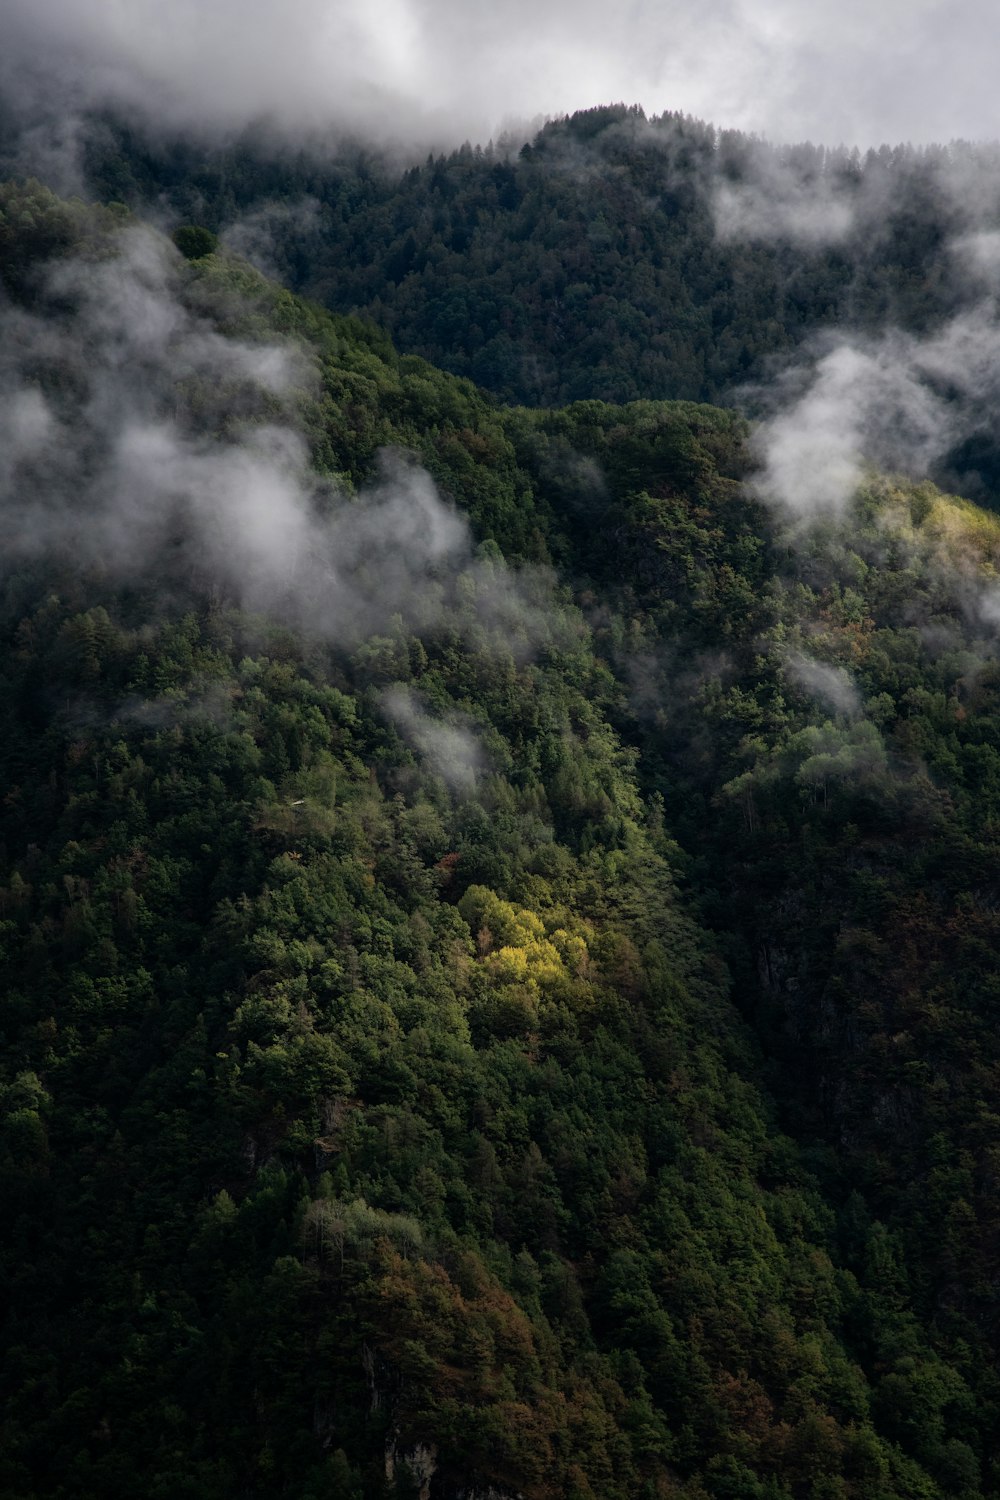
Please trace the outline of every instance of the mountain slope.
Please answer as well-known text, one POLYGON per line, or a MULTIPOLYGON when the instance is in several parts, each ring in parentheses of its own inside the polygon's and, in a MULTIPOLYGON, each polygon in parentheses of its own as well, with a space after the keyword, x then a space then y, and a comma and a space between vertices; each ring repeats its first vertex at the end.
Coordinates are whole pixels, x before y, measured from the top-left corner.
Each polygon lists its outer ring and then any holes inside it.
POLYGON ((233 142, 209 145, 103 116, 83 132, 83 173, 91 193, 138 208, 151 205, 219 231, 293 287, 340 311, 360 312, 380 323, 401 348, 474 380, 506 401, 549 406, 577 399, 731 399, 734 390, 768 375, 769 363, 831 327, 863 333, 894 326, 922 334, 982 296, 981 263, 1000 214, 1000 187, 995 148, 959 142, 932 148, 882 147, 864 154, 809 145, 778 147, 671 113, 647 119, 639 108, 613 104, 550 122, 529 142, 469 147, 407 166, 351 143, 322 142, 296 151, 254 131, 233 142))
POLYGON ((874 481, 857 514, 800 548, 738 483, 747 465, 740 419, 702 406, 582 402, 562 412, 501 411, 467 383, 396 352, 369 328, 310 307, 225 255, 185 263, 158 237, 29 188, 6 187, 1 201, 12 304, 5 309, 6 504, 12 540, 3 591, 3 1126, 5 1330, 2 1490, 13 1496, 177 1495, 968 1496, 995 1493, 989 1199, 991 1038, 974 1024, 989 986, 992 710, 988 615, 996 531, 972 506, 874 481), (974 987, 930 995, 919 979, 955 953, 974 987), (933 1154, 935 1199, 910 1185, 933 1154), (897 1042, 906 1005, 922 1014, 897 1042))

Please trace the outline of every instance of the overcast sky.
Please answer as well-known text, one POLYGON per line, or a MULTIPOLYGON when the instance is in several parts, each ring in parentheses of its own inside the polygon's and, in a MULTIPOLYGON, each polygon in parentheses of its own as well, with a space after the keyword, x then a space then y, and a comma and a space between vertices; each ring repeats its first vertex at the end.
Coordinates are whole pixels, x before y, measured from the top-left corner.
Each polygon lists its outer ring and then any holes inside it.
POLYGON ((270 113, 293 127, 347 124, 417 139, 484 140, 506 123, 620 99, 643 104, 647 111, 680 110, 721 125, 764 133, 773 139, 859 144, 1000 137, 997 82, 1000 14, 984 0, 618 0, 373 0, 0 0, 0 34, 8 76, 23 89, 34 67, 48 74, 40 85, 50 100, 56 91, 50 70, 59 65, 59 93, 70 104, 111 94, 141 102, 158 114, 233 125, 270 113))

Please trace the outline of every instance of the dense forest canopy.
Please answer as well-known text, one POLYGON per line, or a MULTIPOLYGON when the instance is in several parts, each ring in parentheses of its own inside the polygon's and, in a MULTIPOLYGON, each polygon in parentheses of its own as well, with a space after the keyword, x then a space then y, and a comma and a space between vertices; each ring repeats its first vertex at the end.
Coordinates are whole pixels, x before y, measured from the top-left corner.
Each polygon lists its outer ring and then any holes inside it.
POLYGON ((517 137, 435 156, 407 167, 362 145, 279 146, 257 131, 212 147, 104 114, 82 134, 80 171, 88 190, 103 200, 153 206, 228 235, 235 248, 259 258, 287 284, 339 311, 362 313, 382 324, 402 351, 418 353, 511 401, 545 405, 583 398, 716 400, 762 372, 767 357, 787 352, 824 324, 870 331, 891 324, 919 332, 950 317, 973 297, 976 268, 955 251, 997 225, 1000 208, 1000 157, 996 146, 882 147, 865 152, 808 145, 776 146, 672 113, 648 119, 638 107, 608 106, 551 122, 525 145, 517 137))
MULTIPOLYGON (((857 466, 835 504, 808 465, 793 470, 800 505, 776 505, 758 482, 762 440, 736 411, 703 404, 831 315, 877 325, 888 307, 914 338, 961 310, 943 269, 958 210, 942 201, 956 163, 989 176, 987 152, 781 153, 683 120, 612 107, 551 124, 522 152, 464 150, 399 174, 361 156, 329 165, 145 141, 109 119, 88 148, 103 209, 20 180, 0 188, 2 499, 0 913, 3 1391, 0 1491, 20 1500, 148 1495, 567 1500, 980 1500, 998 1494, 997 840, 1000 835, 1000 522, 927 482, 857 466), (272 268, 313 300, 268 279, 212 236, 234 224, 264 235, 272 268), (159 194, 194 233, 172 242, 131 217, 127 205, 159 194), (751 223, 767 172, 791 184, 775 235, 751 223)), ((984 198, 963 233, 989 233, 984 198)))
POLYGON ((401 349, 472 380, 504 401, 545 407, 577 400, 681 399, 732 404, 758 417, 768 416, 782 380, 807 379, 836 349, 868 368, 862 410, 884 412, 882 442, 873 456, 883 468, 926 471, 941 485, 994 507, 1000 490, 1000 463, 993 426, 1000 348, 996 302, 1000 200, 1000 148, 958 141, 939 147, 828 148, 807 143, 781 146, 672 113, 647 118, 638 106, 608 105, 549 122, 529 141, 517 135, 416 160, 341 138, 291 142, 262 126, 212 141, 102 110, 65 125, 43 151, 0 102, 0 162, 17 171, 35 159, 92 197, 221 235, 228 246, 292 288, 336 311, 374 321, 401 349), (943 408, 932 443, 908 427, 928 388, 943 408))

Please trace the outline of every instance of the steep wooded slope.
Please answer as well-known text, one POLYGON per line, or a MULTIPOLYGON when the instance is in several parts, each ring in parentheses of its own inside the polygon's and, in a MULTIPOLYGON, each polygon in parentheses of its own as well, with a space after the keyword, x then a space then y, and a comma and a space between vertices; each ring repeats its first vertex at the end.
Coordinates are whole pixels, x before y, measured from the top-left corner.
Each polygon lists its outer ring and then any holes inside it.
POLYGON ((23 187, 4 191, 2 224, 12 294, 6 396, 17 399, 24 450, 5 477, 13 542, 3 595, 3 1058, 4 1492, 13 1496, 290 1495, 753 1496, 971 1497, 995 1493, 989 1098, 996 1044, 988 1027, 994 737, 990 608, 996 530, 971 506, 875 482, 856 513, 797 547, 742 488, 742 424, 729 413, 661 403, 502 412, 473 389, 215 256, 184 266, 164 244, 23 187), (275 423, 308 441, 313 477, 296 479, 326 573, 303 557, 261 596, 266 549, 245 578, 236 524, 220 549, 197 504, 204 460, 220 478, 277 473, 275 423), (140 367, 159 441, 133 478, 127 517, 115 485, 123 433, 100 404, 107 332, 127 380, 140 367), (90 544, 106 518, 147 521, 142 547, 90 544), (263 382, 275 350, 304 361, 287 388, 263 382), (157 477, 168 433, 185 483, 157 477), (75 454, 69 511, 58 447, 75 454), (46 273, 36 255, 60 245, 62 267, 46 273))
POLYGON ((615 104, 548 123, 528 145, 470 146, 405 168, 360 146, 326 141, 301 150, 275 145, 262 130, 226 144, 208 145, 106 117, 83 132, 87 184, 98 198, 168 208, 183 219, 233 233, 234 244, 259 257, 287 284, 343 312, 361 312, 377 321, 402 348, 475 380, 505 400, 543 406, 588 398, 717 400, 767 371, 767 357, 792 351, 816 330, 928 329, 977 296, 965 240, 1000 223, 1000 170, 993 146, 883 147, 863 154, 808 145, 779 147, 674 114, 648 119, 636 108, 615 104))

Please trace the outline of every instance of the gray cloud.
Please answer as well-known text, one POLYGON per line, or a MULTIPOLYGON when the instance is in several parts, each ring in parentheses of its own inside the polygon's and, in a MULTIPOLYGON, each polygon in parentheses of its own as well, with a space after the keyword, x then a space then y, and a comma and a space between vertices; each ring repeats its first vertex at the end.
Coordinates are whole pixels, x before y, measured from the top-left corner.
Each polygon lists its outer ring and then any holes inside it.
POLYGON ((307 196, 293 201, 280 201, 266 203, 225 228, 221 238, 227 249, 247 260, 265 275, 277 277, 279 268, 278 241, 286 243, 293 238, 298 248, 305 241, 315 245, 322 232, 319 202, 307 196))
POLYGON ((870 465, 916 477, 927 475, 958 444, 989 425, 1000 398, 1000 309, 992 297, 978 302, 923 339, 894 329, 869 339, 824 336, 765 392, 758 393, 773 411, 754 435, 761 466, 754 482, 759 493, 794 517, 809 518, 844 511, 870 465))
POLYGON ((828 167, 825 159, 810 170, 791 153, 779 152, 757 141, 750 146, 741 165, 740 180, 731 181, 722 175, 712 185, 712 204, 717 236, 724 241, 742 239, 766 242, 785 240, 804 245, 834 244, 843 240, 853 231, 859 214, 858 193, 849 193, 836 174, 835 163, 828 167))
POLYGON ((263 410, 281 407, 312 374, 300 351, 224 338, 177 296, 178 258, 165 241, 143 229, 122 235, 117 254, 60 263, 51 271, 47 290, 59 298, 58 320, 9 307, 0 319, 0 429, 7 439, 1 482, 7 565, 19 557, 55 552, 114 571, 134 569, 167 544, 182 511, 190 515, 196 539, 191 545, 190 566, 207 551, 223 571, 235 575, 289 556, 289 545, 271 517, 301 517, 295 473, 305 464, 304 447, 293 431, 259 421, 263 410), (257 409, 257 422, 237 441, 219 441, 206 434, 242 405, 257 409), (200 410, 200 431, 178 417, 179 406, 200 410), (222 547, 212 537, 222 515, 228 535, 222 547))
MULTIPOLYGON (((404 453, 384 451, 371 481, 355 496, 331 488, 310 469, 307 445, 297 426, 297 410, 318 377, 306 351, 295 344, 255 343, 222 335, 197 308, 212 297, 189 284, 183 262, 166 239, 142 228, 127 230, 98 254, 54 264, 42 297, 57 298, 58 317, 7 306, 0 317, 0 571, 41 556, 101 571, 114 580, 146 580, 164 594, 208 587, 254 612, 271 614, 308 634, 349 648, 380 632, 460 630, 472 649, 522 659, 584 627, 552 607, 552 580, 544 569, 511 572, 499 557, 478 556, 466 519, 442 498, 428 473, 404 453)), ((416 744, 429 756, 444 754, 446 731, 420 727, 414 707, 408 721, 416 744)), ((456 739, 451 760, 472 767, 473 756, 459 756, 456 739)))
POLYGON ((778 410, 755 431, 754 444, 762 462, 754 484, 761 495, 795 516, 809 518, 843 510, 861 482, 866 462, 881 463, 892 468, 920 453, 925 460, 942 448, 942 414, 936 401, 905 364, 900 364, 897 349, 906 342, 900 338, 868 347, 844 342, 829 348, 804 365, 797 365, 777 382, 767 398, 778 410), (902 416, 909 442, 896 420, 902 416))
POLYGON ((800 652, 790 651, 784 657, 784 667, 787 677, 800 689, 820 702, 829 710, 850 719, 858 717, 862 710, 861 698, 855 685, 847 671, 841 667, 816 660, 800 652))
POLYGON ((995 293, 1000 290, 1000 229, 980 229, 959 237, 953 243, 951 249, 956 262, 958 273, 983 291, 995 293))
POLYGON ((383 711, 413 746, 432 773, 440 777, 456 795, 469 796, 476 790, 478 776, 486 764, 482 748, 470 725, 457 716, 435 717, 416 694, 404 687, 397 687, 387 691, 382 698, 383 711))
MULTIPOLYGON (((876 7, 863 0, 822 0, 806 8, 797 0, 635 1, 613 17, 599 0, 554 0, 543 8, 518 0, 481 8, 444 0, 183 0, 166 7, 144 0, 113 6, 98 0, 6 0, 4 22, 7 86, 36 99, 54 83, 76 107, 105 98, 133 104, 172 124, 190 122, 231 128, 265 116, 298 130, 339 126, 421 142, 484 139, 510 117, 527 118, 619 99, 641 102, 649 111, 678 110, 779 139, 858 143, 992 136, 995 132, 994 18, 983 0, 887 0, 876 7)), ((72 141, 50 131, 49 151, 66 150, 72 141)))
POLYGON ((967 290, 996 290, 996 227, 1000 214, 1000 147, 996 143, 957 141, 925 147, 885 146, 863 152, 811 144, 773 145, 755 138, 724 132, 719 135, 716 170, 708 186, 718 238, 727 241, 788 242, 807 249, 848 243, 852 256, 872 256, 886 236, 892 221, 926 214, 951 235, 951 272, 967 290))
POLYGON ((40 391, 30 387, 16 387, 5 393, 0 390, 0 488, 7 491, 20 465, 38 457, 47 445, 53 431, 54 421, 48 404, 40 391))

